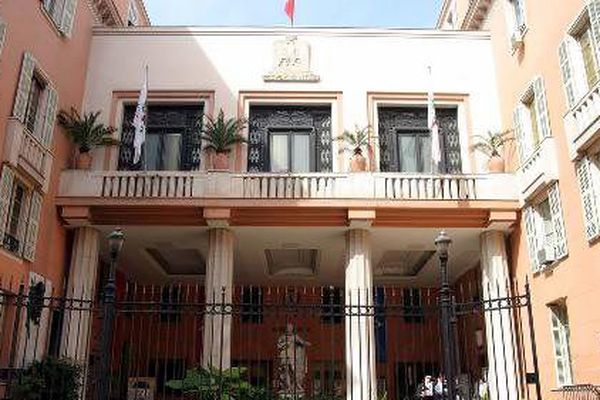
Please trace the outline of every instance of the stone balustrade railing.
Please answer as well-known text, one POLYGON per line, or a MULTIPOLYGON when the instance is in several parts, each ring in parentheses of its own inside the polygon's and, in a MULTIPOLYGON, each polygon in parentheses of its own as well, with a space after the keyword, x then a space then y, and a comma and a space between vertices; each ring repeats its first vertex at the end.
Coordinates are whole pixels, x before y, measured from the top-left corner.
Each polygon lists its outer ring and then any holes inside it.
POLYGON ((569 111, 565 117, 565 124, 568 128, 569 132, 569 139, 570 154, 573 159, 577 158, 580 152, 584 151, 589 145, 597 139, 600 134, 600 83, 598 83, 569 111))
POLYGON ((247 199, 349 199, 410 200, 518 200, 518 188, 513 174, 452 175, 425 175, 394 173, 361 173, 347 174, 325 173, 295 174, 245 174, 221 172, 142 172, 69 170, 62 173, 59 196, 111 199, 190 199, 213 198, 247 199))
POLYGON ((20 156, 38 173, 43 176, 45 173, 45 159, 47 156, 47 151, 43 145, 28 132, 25 130, 21 142, 20 156))
POLYGON ((35 136, 30 133, 20 121, 15 118, 9 118, 7 125, 4 146, 4 160, 10 164, 15 168, 19 168, 31 177, 30 178, 41 186, 43 191, 46 191, 48 187, 53 156, 49 148, 46 148, 35 136))

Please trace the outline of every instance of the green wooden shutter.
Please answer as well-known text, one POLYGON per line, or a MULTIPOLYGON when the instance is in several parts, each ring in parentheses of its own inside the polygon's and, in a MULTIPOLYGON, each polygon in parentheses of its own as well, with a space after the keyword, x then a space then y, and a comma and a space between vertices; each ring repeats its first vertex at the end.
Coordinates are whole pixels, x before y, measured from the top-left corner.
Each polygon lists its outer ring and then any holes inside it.
POLYGON ((0 53, 1 55, 4 44, 6 35, 7 28, 6 23, 0 16, 0 53))
POLYGON ((543 138, 550 137, 551 133, 549 117, 548 112, 548 105, 544 85, 543 79, 540 75, 539 77, 535 78, 533 85, 536 105, 538 127, 543 138))
POLYGON ((530 261, 531 267, 534 272, 539 270, 539 264, 537 256, 538 248, 537 238, 538 238, 536 223, 536 212, 532 206, 526 206, 524 210, 525 228, 528 246, 528 250, 530 261))
POLYGON ((596 57, 599 66, 600 64, 600 0, 587 0, 587 8, 589 17, 593 40, 594 45, 596 50, 596 57))
POLYGON ((39 221, 41 213, 42 203, 42 195, 35 191, 33 191, 31 195, 29 214, 23 249, 23 258, 29 261, 33 262, 35 258, 35 253, 39 228, 39 221))
POLYGON ((519 152, 519 157, 522 164, 527 157, 529 153, 527 142, 524 131, 523 126, 523 106, 519 105, 515 109, 513 113, 513 127, 517 141, 517 145, 519 152))
POLYGON ((14 178, 14 173, 12 169, 5 165, 2 169, 2 172, 0 176, 0 245, 3 243, 4 235, 8 221, 10 210, 11 200, 14 178))
POLYGON ((576 168, 581 193, 586 234, 587 240, 594 240, 600 233, 600 217, 598 213, 598 202, 592 174, 592 167, 590 158, 585 157, 577 163, 576 168))
POLYGON ((576 92, 575 79, 572 60, 570 58, 570 54, 569 49, 570 47, 569 38, 565 38, 561 44, 559 48, 559 58, 563 82, 565 93, 567 98, 567 102, 570 107, 574 106, 576 99, 576 92))
POLYGON ((58 104, 58 95, 56 90, 52 87, 48 86, 46 90, 46 104, 44 116, 43 125, 41 136, 42 143, 48 148, 50 148, 52 141, 53 134, 54 130, 58 104))
POLYGON ((29 94, 36 62, 33 56, 29 52, 25 52, 23 58, 18 86, 13 108, 13 116, 23 123, 25 123, 25 117, 29 94))
POLYGON ((554 228, 555 240, 554 246, 556 259, 560 259, 566 257, 568 254, 568 250, 563 212, 561 204, 559 188, 558 183, 554 183, 550 188, 548 194, 549 205, 552 218, 552 223, 554 228))
POLYGON ((65 0, 62 16, 60 23, 60 29, 63 34, 68 37, 71 37, 73 28, 76 10, 77 4, 77 0, 65 0))

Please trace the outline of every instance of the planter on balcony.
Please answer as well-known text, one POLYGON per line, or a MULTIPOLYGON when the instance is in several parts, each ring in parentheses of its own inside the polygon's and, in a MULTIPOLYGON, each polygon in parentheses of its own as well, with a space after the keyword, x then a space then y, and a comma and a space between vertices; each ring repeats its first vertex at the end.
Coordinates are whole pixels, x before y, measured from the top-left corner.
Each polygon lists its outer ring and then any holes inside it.
POLYGON ((229 169, 229 153, 227 152, 218 152, 213 155, 213 170, 220 171, 228 171, 229 169))
POLYGON ((87 152, 79 152, 76 157, 76 162, 75 160, 76 167, 77 169, 82 170, 87 170, 91 169, 92 160, 92 156, 87 152))
POLYGON ((354 155, 353 156, 350 161, 350 171, 353 172, 366 172, 367 162, 366 158, 362 155, 362 151, 355 151, 354 155))
POLYGON ((492 156, 488 161, 488 169, 490 173, 504 173, 505 171, 505 163, 504 159, 500 156, 492 156))

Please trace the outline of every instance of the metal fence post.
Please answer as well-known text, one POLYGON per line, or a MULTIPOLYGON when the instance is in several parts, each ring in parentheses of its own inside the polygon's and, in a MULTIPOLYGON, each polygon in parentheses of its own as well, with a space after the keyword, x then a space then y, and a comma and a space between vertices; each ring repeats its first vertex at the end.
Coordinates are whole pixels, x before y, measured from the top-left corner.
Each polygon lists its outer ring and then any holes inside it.
POLYGON ((525 287, 527 303, 528 320, 532 354, 532 358, 535 376, 536 396, 536 400, 542 400, 540 377, 539 376, 539 366, 537 354, 537 349, 534 325, 531 297, 530 286, 529 281, 527 276, 525 287))
POLYGON ((444 378, 448 399, 453 400, 456 398, 456 377, 455 364, 454 360, 455 356, 454 330, 453 321, 455 317, 454 312, 454 307, 447 269, 448 255, 448 249, 451 241, 445 232, 441 232, 435 241, 438 251, 439 263, 441 279, 440 298, 441 328, 443 351, 444 378))
POLYGON ((123 242, 123 234, 119 228, 109 235, 110 264, 107 281, 103 293, 103 317, 101 335, 101 352, 97 378, 98 382, 96 392, 97 400, 108 400, 110 392, 110 383, 111 377, 110 370, 110 366, 112 343, 112 331, 115 315, 115 307, 116 291, 115 278, 117 261, 123 242))

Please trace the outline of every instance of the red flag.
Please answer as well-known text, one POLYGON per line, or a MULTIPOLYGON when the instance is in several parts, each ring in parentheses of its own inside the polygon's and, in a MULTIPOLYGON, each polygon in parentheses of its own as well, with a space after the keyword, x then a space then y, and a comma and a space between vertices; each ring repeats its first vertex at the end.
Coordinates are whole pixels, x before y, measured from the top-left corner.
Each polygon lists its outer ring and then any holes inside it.
POLYGON ((290 19, 292 25, 292 27, 294 23, 295 5, 295 0, 286 0, 285 8, 285 12, 288 16, 290 19))

